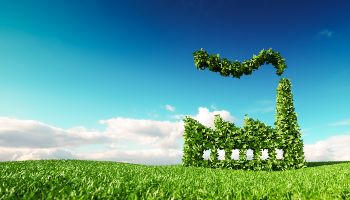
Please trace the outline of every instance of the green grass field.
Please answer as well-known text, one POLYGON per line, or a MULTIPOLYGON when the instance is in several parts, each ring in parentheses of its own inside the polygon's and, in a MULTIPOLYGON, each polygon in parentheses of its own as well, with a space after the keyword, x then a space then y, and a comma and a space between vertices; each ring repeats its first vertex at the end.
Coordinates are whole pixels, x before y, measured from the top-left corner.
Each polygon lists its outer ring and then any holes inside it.
POLYGON ((39 161, 0 162, 0 199, 350 199, 350 162, 328 162, 308 163, 308 168, 296 170, 271 172, 261 171, 250 171, 185 167, 179 165, 165 166, 150 166, 111 162, 71 160, 43 160, 39 161))

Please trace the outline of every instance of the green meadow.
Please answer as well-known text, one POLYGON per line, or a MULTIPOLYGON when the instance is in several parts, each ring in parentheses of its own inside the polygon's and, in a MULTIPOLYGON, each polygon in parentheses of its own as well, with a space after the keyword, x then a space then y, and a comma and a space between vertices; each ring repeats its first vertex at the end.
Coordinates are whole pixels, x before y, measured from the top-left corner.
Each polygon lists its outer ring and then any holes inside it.
POLYGON ((151 166, 114 162, 74 160, 41 160, 34 161, 0 162, 0 199, 350 199, 350 162, 316 162, 308 163, 308 167, 296 170, 266 172, 268 171, 251 171, 189 167, 184 167, 180 165, 158 166, 151 166))

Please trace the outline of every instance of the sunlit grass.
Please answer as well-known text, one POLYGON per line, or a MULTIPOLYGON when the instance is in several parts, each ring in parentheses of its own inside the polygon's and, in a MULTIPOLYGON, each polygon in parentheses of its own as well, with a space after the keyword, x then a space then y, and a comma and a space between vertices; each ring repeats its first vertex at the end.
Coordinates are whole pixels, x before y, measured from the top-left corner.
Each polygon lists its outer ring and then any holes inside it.
POLYGON ((296 170, 271 172, 263 171, 251 171, 186 167, 180 165, 164 166, 150 166, 113 162, 108 162, 73 160, 43 160, 39 161, 0 162, 0 199, 122 199, 350 199, 350 162, 328 162, 308 163, 308 168, 296 170))

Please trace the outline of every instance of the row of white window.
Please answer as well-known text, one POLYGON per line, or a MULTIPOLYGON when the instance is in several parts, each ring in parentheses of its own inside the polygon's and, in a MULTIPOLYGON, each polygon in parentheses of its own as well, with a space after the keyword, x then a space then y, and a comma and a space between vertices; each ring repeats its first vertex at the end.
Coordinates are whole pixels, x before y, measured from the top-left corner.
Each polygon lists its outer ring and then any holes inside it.
MULTIPOLYGON (((232 149, 231 159, 235 160, 239 160, 239 149, 234 149, 233 151, 232 149)), ((253 153, 254 153, 252 149, 248 149, 246 152, 247 160, 253 160, 253 153)), ((265 160, 269 157, 268 155, 268 151, 267 149, 263 149, 261 150, 262 154, 260 158, 263 160, 265 160)), ((276 158, 279 159, 283 159, 283 149, 276 149, 276 158)), ((219 153, 218 159, 220 160, 224 160, 225 158, 225 151, 223 150, 218 149, 218 155, 219 153)), ((203 154, 203 158, 206 160, 209 160, 211 150, 205 150, 203 154)))

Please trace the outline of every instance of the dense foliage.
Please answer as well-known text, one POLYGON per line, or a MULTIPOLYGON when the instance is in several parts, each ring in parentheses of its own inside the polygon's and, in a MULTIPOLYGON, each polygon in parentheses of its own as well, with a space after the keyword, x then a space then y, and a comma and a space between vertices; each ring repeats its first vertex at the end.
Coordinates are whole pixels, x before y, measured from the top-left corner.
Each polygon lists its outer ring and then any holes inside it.
POLYGON ((254 120, 250 118, 245 118, 243 128, 236 127, 233 123, 225 121, 218 115, 215 116, 215 129, 206 127, 194 119, 187 117, 184 120, 185 127, 184 136, 184 143, 183 166, 199 166, 217 168, 260 170, 276 170, 295 169, 305 167, 305 162, 304 158, 303 145, 297 123, 296 114, 295 114, 291 90, 291 82, 287 79, 281 79, 277 89, 277 107, 275 128, 266 125, 258 120, 254 120), (232 150, 240 149, 240 160, 231 159, 232 150), (253 160, 246 160, 246 153, 247 149, 252 149, 254 154, 253 160), (218 160, 218 149, 225 150, 225 160, 218 160), (204 150, 211 150, 210 160, 204 160, 203 156, 204 150), (261 160, 262 149, 268 149, 268 159, 261 160), (276 149, 283 149, 283 159, 277 159, 276 154, 276 149))
POLYGON ((121 199, 223 199, 350 199, 350 162, 337 164, 331 163, 308 163, 311 167, 299 170, 271 172, 262 171, 218 170, 208 168, 173 166, 148 166, 122 163, 74 160, 43 160, 41 161, 0 162, 0 199, 121 199))
MULTIPOLYGON (((276 115, 275 128, 270 127, 259 121, 248 118, 245 119, 244 128, 238 128, 232 123, 223 121, 220 116, 216 116, 215 121, 215 129, 207 128, 194 119, 187 117, 184 120, 185 124, 183 166, 200 166, 218 168, 264 170, 275 170, 296 169, 305 167, 303 144, 293 103, 293 96, 291 90, 291 84, 288 79, 282 78, 277 88, 276 115), (239 161, 231 159, 232 150, 239 149, 240 153, 239 161), (249 161, 245 158, 247 149, 252 149, 254 154, 253 160, 249 161), (225 160, 218 160, 218 148, 225 151, 225 160), (283 159, 276 159, 276 149, 283 149, 283 159), (268 150, 268 159, 261 160, 262 150, 268 150), (211 151, 209 160, 204 160, 203 153, 207 150, 211 151)), ((220 59, 219 55, 210 55, 202 49, 194 52, 194 61, 197 68, 202 69, 209 68, 210 71, 219 72, 223 76, 227 76, 231 75, 239 79, 243 74, 249 75, 263 64, 272 64, 277 70, 277 75, 281 75, 286 67, 285 60, 279 53, 271 49, 263 50, 256 56, 254 55, 252 59, 241 62, 238 61, 232 62, 226 59, 220 59)))
POLYGON ((245 118, 243 128, 236 127, 233 123, 223 120, 219 115, 215 115, 215 129, 207 128, 194 119, 187 117, 185 119, 184 149, 183 166, 199 166, 217 168, 242 169, 263 170, 278 170, 282 161, 276 159, 275 149, 283 144, 275 142, 280 140, 276 140, 276 132, 272 127, 268 126, 257 120, 254 120, 250 118, 245 118), (240 149, 240 160, 235 160, 231 159, 232 149, 240 149), (270 159, 266 160, 261 160, 261 149, 268 149, 270 159), (254 153, 254 160, 247 160, 246 155, 247 149, 252 149, 254 153), (218 149, 221 149, 225 151, 225 160, 218 160, 218 149), (203 155, 203 151, 211 149, 210 160, 204 160, 203 155))
POLYGON ((276 114, 275 127, 279 135, 284 135, 284 146, 282 147, 284 150, 284 159, 287 166, 298 168, 305 166, 305 161, 303 147, 303 142, 301 138, 301 134, 299 126, 297 122, 297 117, 294 106, 293 101, 293 97, 291 87, 292 87, 291 83, 288 79, 282 78, 277 88, 276 107, 276 114))
POLYGON ((265 64, 272 64, 276 69, 276 74, 280 76, 283 74, 285 68, 287 67, 285 63, 285 59, 281 57, 280 52, 273 51, 271 48, 267 50, 261 50, 257 56, 253 55, 253 56, 250 60, 246 60, 242 62, 236 61, 230 61, 225 58, 221 59, 219 54, 213 55, 209 55, 205 50, 201 49, 193 53, 195 66, 199 69, 203 70, 203 69, 207 68, 211 71, 215 72, 219 72, 223 76, 227 76, 231 75, 232 77, 239 78, 244 74, 249 75, 255 70, 256 70, 261 66, 265 64))

